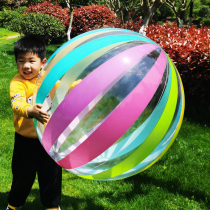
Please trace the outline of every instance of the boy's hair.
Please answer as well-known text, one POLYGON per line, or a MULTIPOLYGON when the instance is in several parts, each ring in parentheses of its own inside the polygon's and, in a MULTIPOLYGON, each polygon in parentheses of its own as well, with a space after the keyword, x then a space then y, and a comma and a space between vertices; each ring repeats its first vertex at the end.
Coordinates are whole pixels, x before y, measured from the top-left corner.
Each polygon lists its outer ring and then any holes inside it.
POLYGON ((44 40, 41 36, 37 35, 36 35, 30 34, 32 35, 27 35, 24 37, 18 40, 15 44, 14 48, 15 60, 17 61, 18 54, 23 53, 31 52, 35 54, 42 60, 45 58, 46 52, 46 45, 44 40))

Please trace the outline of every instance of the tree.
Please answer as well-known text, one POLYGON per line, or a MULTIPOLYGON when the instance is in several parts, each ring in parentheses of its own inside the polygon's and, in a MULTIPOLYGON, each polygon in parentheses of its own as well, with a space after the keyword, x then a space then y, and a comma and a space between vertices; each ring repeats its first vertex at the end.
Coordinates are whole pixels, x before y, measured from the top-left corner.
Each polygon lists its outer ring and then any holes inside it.
POLYGON ((72 1, 74 0, 65 0, 66 3, 68 8, 69 8, 70 14, 70 16, 69 25, 67 33, 67 39, 70 40, 70 36, 72 27, 73 15, 73 10, 72 1))
POLYGON ((143 26, 148 26, 153 17, 153 16, 155 13, 155 12, 160 5, 164 3, 164 0, 141 0, 141 5, 140 3, 139 11, 142 11, 143 13, 143 26))
POLYGON ((189 20, 189 26, 192 26, 192 20, 193 6, 193 1, 191 1, 190 6, 189 20))
POLYGON ((179 28, 181 21, 181 19, 183 19, 182 15, 183 15, 185 11, 189 8, 191 3, 194 0, 189 0, 187 3, 187 0, 182 0, 182 2, 179 0, 166 0, 166 4, 173 10, 176 16, 177 27, 178 26, 179 28), (178 4, 178 9, 177 7, 178 4))
MULTIPOLYGON (((127 6, 127 1, 113 0, 104 0, 109 9, 113 11, 117 14, 118 14, 118 15, 121 20, 123 24, 124 22, 124 15, 123 10, 126 11, 130 10, 129 9, 127 6)), ((100 0, 96 0, 97 3, 102 3, 102 1, 100 0)), ((133 0, 130 1, 132 1, 131 4, 132 6, 133 4, 133 0)))
POLYGON ((167 19, 167 17, 173 17, 174 15, 174 14, 173 10, 164 3, 156 10, 156 11, 153 17, 154 20, 157 21, 166 21, 167 19))
POLYGON ((70 17, 68 30, 67 33, 67 39, 70 40, 70 36, 72 27, 73 16, 74 8, 72 7, 77 6, 84 6, 88 4, 89 2, 90 4, 90 0, 75 0, 73 5, 73 0, 65 0, 66 4, 69 9, 70 13, 70 17))
MULTIPOLYGON (((118 15, 124 24, 125 20, 124 22, 124 13, 125 11, 129 13, 132 20, 135 20, 141 16, 143 16, 142 28, 141 28, 139 32, 142 33, 144 33, 144 28, 148 26, 154 14, 157 9, 165 0, 104 0, 108 7, 113 11, 118 14, 118 15)), ((97 0, 97 2, 102 2, 102 0, 97 0)))

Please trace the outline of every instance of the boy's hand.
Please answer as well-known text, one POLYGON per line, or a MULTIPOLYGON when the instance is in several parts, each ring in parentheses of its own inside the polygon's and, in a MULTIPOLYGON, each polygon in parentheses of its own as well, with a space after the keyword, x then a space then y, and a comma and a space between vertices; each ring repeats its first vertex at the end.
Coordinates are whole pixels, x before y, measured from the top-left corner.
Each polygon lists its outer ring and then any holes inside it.
POLYGON ((41 109, 44 106, 41 104, 37 104, 33 106, 28 108, 27 113, 28 111, 28 116, 32 118, 35 118, 36 119, 43 124, 48 122, 49 117, 47 113, 41 109))

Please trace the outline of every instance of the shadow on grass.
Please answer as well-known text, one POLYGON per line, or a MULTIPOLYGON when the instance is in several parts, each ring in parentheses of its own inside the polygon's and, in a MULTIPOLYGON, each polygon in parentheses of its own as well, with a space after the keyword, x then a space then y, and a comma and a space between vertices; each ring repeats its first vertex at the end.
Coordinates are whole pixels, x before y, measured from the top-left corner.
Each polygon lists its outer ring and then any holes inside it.
POLYGON ((0 208, 1 210, 5 210, 7 205, 7 202, 8 192, 3 192, 5 193, 1 192, 0 193, 0 208))
POLYGON ((186 96, 185 101, 185 110, 184 117, 193 122, 198 123, 202 125, 206 125, 210 126, 210 99, 205 98, 205 100, 202 100, 198 98, 194 97, 186 96))
MULTIPOLYGON (((73 198, 69 196, 63 195, 62 194, 62 199, 61 204, 62 210, 71 209, 75 210, 79 210, 81 209, 80 205, 81 205, 83 202, 85 207, 82 208, 83 209, 87 209, 91 210, 95 209, 99 210, 103 210, 104 208, 94 203, 93 199, 89 199, 73 198)), ((22 209, 25 210, 44 210, 43 205, 42 207, 39 194, 39 190, 37 189, 32 189, 29 196, 34 198, 33 201, 27 201, 24 205, 22 209)), ((1 210, 5 210, 5 209, 7 205, 7 199, 9 192, 4 192, 6 193, 0 193, 0 208, 1 210)))
MULTIPOLYGON (((26 204, 24 206, 23 210, 25 209, 26 210, 39 210, 43 209, 41 204, 40 202, 39 195, 39 191, 37 190, 32 190, 30 196, 31 194, 36 197, 33 202, 26 202, 26 204)), ((9 192, 2 193, 1 191, 0 196, 0 208, 1 210, 5 210, 7 206, 8 203, 7 200, 9 192)))
POLYGON ((207 194, 205 194, 205 192, 197 190, 197 191, 193 189, 183 189, 182 185, 177 178, 170 181, 165 181, 161 179, 158 179, 154 177, 149 176, 146 174, 141 173, 141 174, 131 177, 128 178, 123 181, 127 182, 131 182, 133 184, 134 188, 132 192, 132 198, 135 194, 139 194, 139 187, 141 183, 145 184, 146 185, 152 185, 163 189, 169 192, 169 193, 173 193, 174 195, 178 194, 183 197, 187 198, 190 200, 194 200, 198 202, 200 202, 202 201, 207 208, 210 209, 210 201, 208 198, 207 194))
MULTIPOLYGON (((128 183, 132 183, 133 187, 133 190, 128 192, 119 193, 117 196, 113 197, 113 193, 107 192, 106 191, 97 194, 97 197, 102 199, 105 198, 111 198, 112 203, 116 203, 120 201, 120 200, 124 198, 129 202, 137 195, 141 196, 142 195, 149 195, 149 187, 146 191, 141 188, 141 184, 148 185, 148 186, 152 185, 161 188, 170 193, 177 194, 190 200, 195 200, 193 201, 201 202, 205 205, 207 209, 210 209, 210 202, 207 198, 207 196, 204 192, 197 190, 183 189, 178 179, 174 179, 170 181, 166 181, 152 177, 151 177, 144 173, 125 179, 124 182, 128 183)), ((61 205, 63 210, 71 209, 76 210, 80 210, 82 204, 82 209, 89 210, 96 209, 101 210, 105 208, 99 204, 97 205, 94 198, 78 198, 62 195, 62 201, 61 205)), ((34 198, 32 202, 28 201, 24 204, 23 210, 39 210, 43 209, 40 201, 39 190, 37 189, 32 189, 31 194, 30 192, 30 197, 34 198)), ((0 209, 4 210, 7 204, 7 200, 8 192, 4 193, 0 193, 0 209)))

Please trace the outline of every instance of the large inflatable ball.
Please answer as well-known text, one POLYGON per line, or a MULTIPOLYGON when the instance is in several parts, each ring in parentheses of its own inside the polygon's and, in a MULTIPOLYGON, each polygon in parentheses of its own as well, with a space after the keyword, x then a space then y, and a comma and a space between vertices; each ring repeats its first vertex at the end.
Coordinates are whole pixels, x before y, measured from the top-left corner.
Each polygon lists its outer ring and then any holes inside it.
POLYGON ((50 58, 38 78, 34 94, 34 102, 43 104, 50 117, 48 123, 44 124, 34 121, 36 131, 41 143, 49 155, 62 167, 72 173, 84 178, 98 180, 115 180, 125 178, 145 170, 157 161, 169 148, 177 135, 183 118, 184 108, 184 92, 180 77, 173 63, 161 47, 148 38, 138 33, 122 29, 107 28, 87 32, 72 39, 59 48, 50 58))

